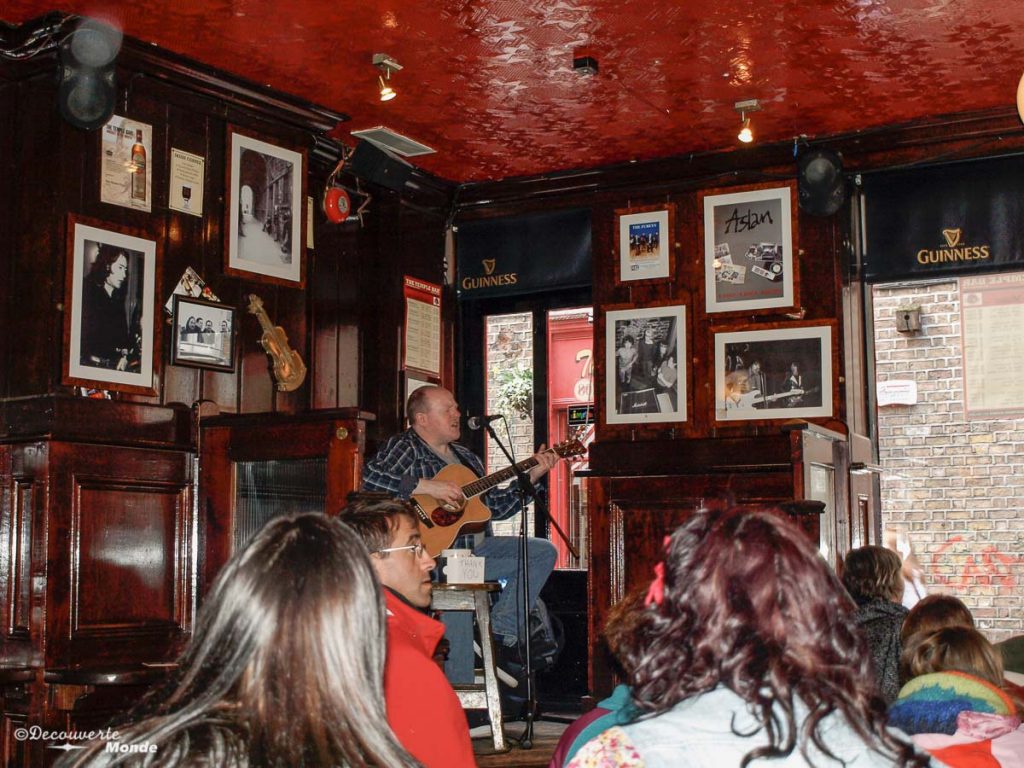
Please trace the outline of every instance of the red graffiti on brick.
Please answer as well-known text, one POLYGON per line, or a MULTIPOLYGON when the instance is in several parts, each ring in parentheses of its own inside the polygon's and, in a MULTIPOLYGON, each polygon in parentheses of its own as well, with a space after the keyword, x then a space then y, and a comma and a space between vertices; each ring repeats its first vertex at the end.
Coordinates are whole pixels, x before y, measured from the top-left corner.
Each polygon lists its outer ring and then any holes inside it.
POLYGON ((1017 570, 1024 565, 1024 556, 1011 555, 1000 551, 993 545, 986 545, 979 554, 967 554, 963 556, 963 566, 958 573, 950 577, 942 573, 943 568, 942 556, 963 540, 962 536, 957 535, 948 539, 932 556, 929 574, 934 584, 956 590, 967 590, 973 586, 994 586, 1007 589, 1016 588, 1018 581, 1017 570))

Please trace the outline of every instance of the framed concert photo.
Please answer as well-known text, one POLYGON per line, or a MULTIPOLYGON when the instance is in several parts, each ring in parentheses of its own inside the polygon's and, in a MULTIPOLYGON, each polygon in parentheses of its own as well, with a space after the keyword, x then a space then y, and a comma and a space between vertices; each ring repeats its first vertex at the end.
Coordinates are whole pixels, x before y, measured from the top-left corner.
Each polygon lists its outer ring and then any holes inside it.
POLYGON ((687 421, 686 348, 685 305, 669 306, 608 311, 605 316, 606 354, 606 424, 628 424, 687 421))
POLYGON ((237 337, 236 324, 237 315, 234 307, 216 302, 175 294, 172 316, 173 337, 171 347, 171 364, 229 372, 233 372, 237 337))
POLYGON ((716 421, 739 421, 825 417, 833 417, 835 390, 834 372, 837 364, 833 347, 834 325, 809 325, 801 327, 775 327, 758 330, 718 333, 714 335, 715 415, 716 421))
POLYGON ((65 353, 63 363, 63 383, 72 386, 150 395, 154 395, 154 360, 158 359, 159 336, 156 324, 155 298, 158 290, 159 247, 156 241, 144 238, 139 231, 72 215, 68 219, 67 237, 68 265, 65 287, 65 353))
POLYGON ((305 166, 307 153, 278 146, 243 133, 236 127, 228 126, 228 154, 225 247, 226 260, 225 273, 289 287, 304 287, 305 274, 303 261, 305 230, 303 223, 306 194, 305 166))
POLYGON ((703 208, 703 228, 706 311, 710 313, 794 308, 797 286, 795 248, 796 183, 758 185, 730 190, 709 190, 698 194, 703 208))
POLYGON ((636 207, 615 210, 618 231, 617 242, 619 266, 617 277, 618 283, 669 278, 674 274, 674 251, 672 247, 672 236, 675 220, 675 209, 672 204, 636 207))

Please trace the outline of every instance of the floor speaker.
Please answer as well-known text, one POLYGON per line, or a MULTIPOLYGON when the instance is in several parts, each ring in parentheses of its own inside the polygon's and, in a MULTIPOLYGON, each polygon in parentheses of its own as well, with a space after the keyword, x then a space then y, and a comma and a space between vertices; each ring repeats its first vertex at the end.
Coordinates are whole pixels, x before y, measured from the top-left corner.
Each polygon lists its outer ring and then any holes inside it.
POLYGON ((398 192, 403 190, 413 171, 413 167, 369 142, 362 140, 357 145, 347 163, 347 169, 352 175, 385 188, 398 192))

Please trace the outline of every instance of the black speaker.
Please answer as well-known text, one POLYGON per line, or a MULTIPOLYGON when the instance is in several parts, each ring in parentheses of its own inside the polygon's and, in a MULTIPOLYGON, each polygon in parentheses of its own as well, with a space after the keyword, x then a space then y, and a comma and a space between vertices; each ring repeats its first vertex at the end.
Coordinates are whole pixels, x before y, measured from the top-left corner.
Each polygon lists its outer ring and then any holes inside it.
POLYGON ((357 145, 347 163, 347 170, 353 175, 388 189, 398 192, 403 190, 413 171, 412 166, 369 142, 362 139, 357 145))
POLYGON ((74 32, 62 42, 59 53, 60 66, 59 73, 58 106, 63 118, 76 127, 93 131, 106 123, 114 113, 116 96, 115 59, 121 44, 122 36, 120 31, 102 22, 87 18, 82 21, 74 32))
POLYGON ((838 211, 845 202, 847 193, 845 176, 843 176, 841 156, 829 149, 812 149, 800 154, 798 162, 798 196, 800 208, 809 214, 828 217, 838 211))

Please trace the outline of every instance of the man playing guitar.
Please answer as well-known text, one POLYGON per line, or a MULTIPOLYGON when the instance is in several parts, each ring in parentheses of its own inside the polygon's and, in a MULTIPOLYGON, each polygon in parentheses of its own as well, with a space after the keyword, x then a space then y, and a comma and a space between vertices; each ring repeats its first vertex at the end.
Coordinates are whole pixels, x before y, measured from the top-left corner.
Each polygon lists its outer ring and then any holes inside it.
MULTIPOLYGON (((400 498, 426 495, 455 508, 464 502, 462 490, 456 483, 432 479, 448 465, 461 463, 483 478, 485 472, 482 462, 474 453, 457 441, 461 433, 461 415, 457 402, 450 391, 437 385, 418 388, 409 396, 406 413, 411 425, 409 429, 389 439, 364 466, 362 486, 364 490, 388 492, 400 498)), ((454 543, 455 547, 472 548, 475 554, 485 558, 485 579, 505 584, 491 614, 494 635, 499 645, 514 647, 522 640, 527 629, 522 609, 519 582, 520 543, 518 537, 493 536, 488 522, 483 532, 463 533, 454 543)), ((450 633, 464 636, 453 639, 446 671, 453 683, 473 683, 473 657, 466 627, 472 616, 459 612, 447 612, 444 617, 450 633)), ((529 538, 527 544, 529 576, 528 608, 532 608, 556 561, 556 548, 546 539, 529 538)), ((519 495, 514 481, 508 487, 491 489, 482 497, 495 520, 507 519, 519 511, 519 495)), ((533 457, 536 464, 527 472, 531 482, 536 482, 548 472, 559 457, 542 447, 533 457)))

